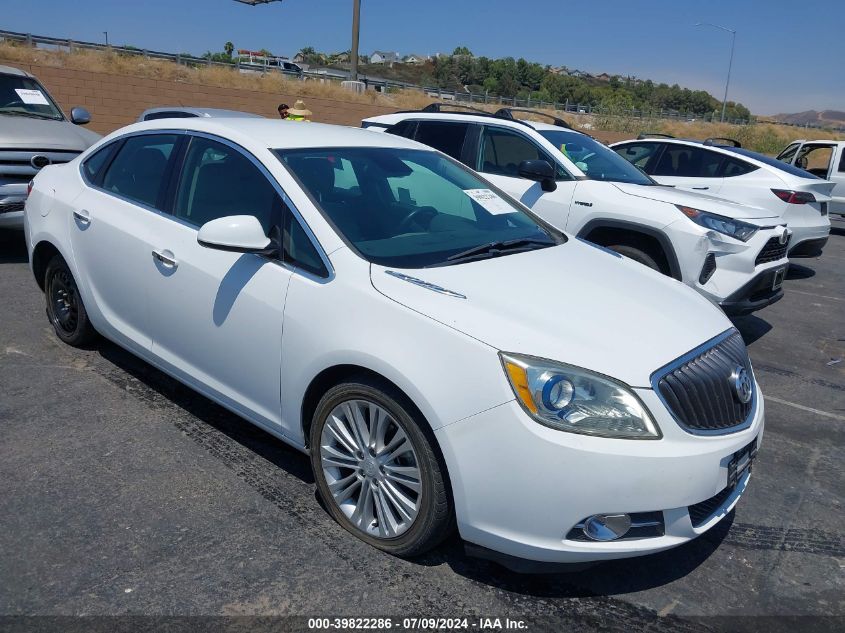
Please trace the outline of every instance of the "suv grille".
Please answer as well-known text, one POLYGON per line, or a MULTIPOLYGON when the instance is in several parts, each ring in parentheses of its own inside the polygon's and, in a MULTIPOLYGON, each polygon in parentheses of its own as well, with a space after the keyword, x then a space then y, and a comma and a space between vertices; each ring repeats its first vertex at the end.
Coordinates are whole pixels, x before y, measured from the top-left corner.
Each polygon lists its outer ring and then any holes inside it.
POLYGON ((45 156, 53 164, 59 164, 68 162, 77 156, 80 152, 72 150, 54 150, 48 149, 42 150, 34 149, 22 150, 0 149, 0 175, 5 180, 24 182, 31 180, 38 171, 31 163, 31 159, 35 156, 45 156))
POLYGON ((0 203, 0 214, 18 211, 23 211, 25 204, 22 200, 17 202, 7 203, 0 203))
POLYGON ((779 237, 771 237, 766 243, 758 255, 755 261, 755 265, 758 265, 775 261, 786 257, 789 243, 789 238, 785 244, 780 244, 779 237))
POLYGON ((687 355, 655 373, 652 378, 653 386, 680 425, 690 433, 720 433, 729 432, 744 424, 751 412, 756 395, 756 385, 752 385, 752 399, 747 403, 740 402, 731 376, 737 368, 744 368, 750 376, 752 371, 746 347, 738 331, 732 330, 712 341, 703 351, 696 351, 692 357, 687 355))

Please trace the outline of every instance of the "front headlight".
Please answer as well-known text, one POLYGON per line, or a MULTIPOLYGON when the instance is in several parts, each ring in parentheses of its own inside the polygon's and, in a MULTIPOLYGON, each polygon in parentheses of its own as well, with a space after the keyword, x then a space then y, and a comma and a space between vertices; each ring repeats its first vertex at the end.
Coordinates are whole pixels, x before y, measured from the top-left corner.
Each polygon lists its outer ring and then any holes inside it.
POLYGON ((744 242, 748 241, 757 231, 758 227, 748 223, 703 211, 694 208, 681 205, 675 205, 683 214, 697 224, 704 227, 735 238, 744 242))
POLYGON ((513 354, 499 353, 508 379, 523 409, 537 422, 558 430, 605 437, 636 439, 657 439, 661 437, 660 430, 641 401, 627 386, 608 377, 564 364, 538 358, 513 354))

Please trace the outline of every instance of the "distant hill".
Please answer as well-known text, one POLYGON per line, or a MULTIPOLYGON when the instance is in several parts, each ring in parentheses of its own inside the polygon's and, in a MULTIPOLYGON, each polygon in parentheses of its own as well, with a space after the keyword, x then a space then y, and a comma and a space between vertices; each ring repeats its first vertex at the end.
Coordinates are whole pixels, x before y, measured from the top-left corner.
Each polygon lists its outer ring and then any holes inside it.
POLYGON ((805 126, 803 125, 830 127, 845 127, 845 111, 828 110, 820 111, 811 110, 792 114, 779 114, 768 117, 772 120, 793 125, 805 126))

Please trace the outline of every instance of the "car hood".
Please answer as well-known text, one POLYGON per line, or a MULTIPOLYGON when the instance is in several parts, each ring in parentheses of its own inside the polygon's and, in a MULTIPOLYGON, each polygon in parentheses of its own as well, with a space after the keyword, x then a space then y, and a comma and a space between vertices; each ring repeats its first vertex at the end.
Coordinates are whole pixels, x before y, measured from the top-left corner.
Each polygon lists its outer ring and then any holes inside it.
POLYGON ((616 378, 634 387, 649 387, 651 373, 732 326, 720 310, 695 291, 638 263, 575 238, 560 246, 458 265, 413 270, 391 269, 373 264, 370 269, 373 286, 381 293, 403 305, 502 351, 531 355, 571 364, 616 378), (405 275, 438 287, 440 291, 395 276, 387 271, 405 275), (443 289, 466 297, 443 294, 443 289))
POLYGON ((89 147, 102 137, 99 135, 67 121, 54 121, 37 119, 20 116, 0 115, 0 148, 41 149, 69 150, 81 152, 89 147))
POLYGON ((617 188, 626 194, 646 199, 677 205, 687 206, 734 219, 758 219, 779 217, 774 212, 759 207, 743 204, 713 196, 666 186, 647 186, 622 183, 613 183, 617 188))

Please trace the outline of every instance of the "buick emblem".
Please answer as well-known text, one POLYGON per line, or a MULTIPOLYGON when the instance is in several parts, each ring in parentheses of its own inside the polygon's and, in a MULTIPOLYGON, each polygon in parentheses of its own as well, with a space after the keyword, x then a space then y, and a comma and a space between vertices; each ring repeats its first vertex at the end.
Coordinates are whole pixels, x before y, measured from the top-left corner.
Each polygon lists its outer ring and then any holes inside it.
POLYGON ((753 392, 753 385, 751 377, 746 369, 741 366, 735 367, 730 376, 730 381, 737 398, 741 403, 746 404, 751 401, 753 392))
POLYGON ((31 157, 30 162, 31 165, 34 169, 39 170, 51 164, 51 161, 49 157, 42 155, 35 155, 31 157))
POLYGON ((779 238, 779 241, 780 245, 784 245, 787 243, 789 235, 788 230, 785 228, 779 238))

